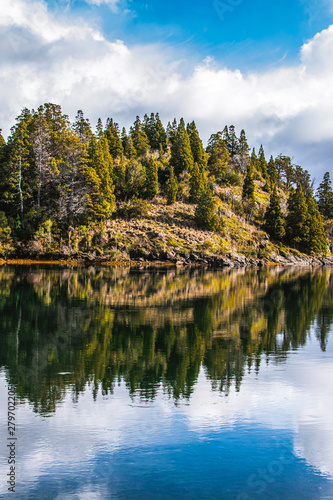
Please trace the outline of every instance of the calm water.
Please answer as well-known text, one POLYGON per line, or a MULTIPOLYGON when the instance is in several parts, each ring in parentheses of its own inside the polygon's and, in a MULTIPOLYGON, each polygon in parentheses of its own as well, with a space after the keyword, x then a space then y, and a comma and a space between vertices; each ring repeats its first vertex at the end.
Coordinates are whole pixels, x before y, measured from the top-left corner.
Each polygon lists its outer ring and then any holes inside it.
POLYGON ((333 269, 280 269, 225 272, 193 271, 132 272, 128 270, 88 269, 57 269, 0 267, 0 422, 1 430, 0 497, 16 499, 228 499, 316 500, 333 499, 333 269), (8 455, 7 406, 8 384, 16 389, 16 493, 7 492, 8 455))

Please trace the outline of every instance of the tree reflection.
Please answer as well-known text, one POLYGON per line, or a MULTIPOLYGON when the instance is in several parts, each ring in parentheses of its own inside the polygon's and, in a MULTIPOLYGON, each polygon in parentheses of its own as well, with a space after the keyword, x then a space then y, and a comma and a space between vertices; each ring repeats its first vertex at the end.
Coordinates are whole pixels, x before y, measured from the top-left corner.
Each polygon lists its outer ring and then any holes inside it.
POLYGON ((124 269, 53 269, 1 267, 0 272, 0 363, 5 369, 11 384, 16 384, 18 396, 29 400, 37 412, 52 412, 70 387, 75 401, 88 383, 95 398, 99 390, 104 394, 112 394, 118 381, 125 380, 129 392, 146 400, 152 400, 161 386, 174 400, 190 397, 202 365, 214 388, 227 394, 233 384, 238 391, 246 370, 259 370, 262 357, 280 362, 286 358, 289 351, 305 344, 313 323, 321 349, 325 350, 333 319, 333 293, 331 268, 323 268, 312 271, 304 269, 284 269, 240 271, 165 271, 140 273, 124 269))

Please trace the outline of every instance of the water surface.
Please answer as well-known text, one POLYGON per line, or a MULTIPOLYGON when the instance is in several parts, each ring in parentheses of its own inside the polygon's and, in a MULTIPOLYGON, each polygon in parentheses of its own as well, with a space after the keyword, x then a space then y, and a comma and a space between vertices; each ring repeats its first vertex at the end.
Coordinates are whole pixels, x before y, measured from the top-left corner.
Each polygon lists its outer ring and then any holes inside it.
POLYGON ((15 494, 8 492, 5 481, 8 465, 4 459, 0 463, 1 495, 7 498, 42 499, 274 499, 333 499, 333 346, 332 337, 333 307, 333 269, 291 269, 220 271, 171 271, 137 272, 121 269, 47 269, 40 267, 1 267, 0 272, 0 341, 1 455, 6 458, 8 385, 15 386, 17 395, 17 477, 15 494))

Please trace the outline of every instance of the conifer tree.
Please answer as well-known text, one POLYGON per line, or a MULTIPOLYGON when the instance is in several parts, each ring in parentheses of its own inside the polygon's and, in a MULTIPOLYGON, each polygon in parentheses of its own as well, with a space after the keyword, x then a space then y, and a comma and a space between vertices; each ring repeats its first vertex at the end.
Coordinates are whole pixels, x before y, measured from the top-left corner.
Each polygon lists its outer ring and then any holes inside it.
POLYGON ((229 161, 229 154, 224 141, 222 137, 222 132, 218 132, 217 134, 212 134, 208 142, 206 150, 209 155, 208 162, 208 168, 210 175, 214 177, 217 183, 221 186, 225 184, 226 180, 226 174, 228 169, 229 161))
POLYGON ((193 166, 193 157, 191 149, 190 140, 188 134, 186 130, 185 125, 183 118, 181 118, 180 123, 177 129, 172 145, 171 149, 171 153, 170 164, 173 166, 176 176, 180 176, 181 173, 185 171, 190 172, 193 166))
POLYGON ((245 200, 250 201, 254 201, 254 184, 252 170, 252 166, 250 163, 247 168, 246 174, 244 179, 242 193, 242 199, 245 200))
POLYGON ((101 118, 98 118, 96 128, 96 136, 99 138, 104 137, 103 124, 101 118))
POLYGON ((205 151, 194 121, 187 125, 187 131, 190 141, 191 150, 193 158, 193 160, 198 166, 201 172, 205 170, 207 163, 205 151))
POLYGON ((228 149, 230 157, 231 158, 232 158, 239 153, 239 144, 238 139, 235 132, 235 128, 232 124, 229 128, 229 138, 228 149))
POLYGON ((172 125, 169 121, 168 123, 166 131, 167 139, 168 143, 171 144, 173 143, 176 135, 177 129, 178 127, 176 118, 175 117, 172 123, 172 125))
POLYGON ((32 146, 35 159, 38 179, 37 194, 37 218, 40 214, 42 186, 44 196, 46 195, 50 196, 50 189, 46 189, 47 185, 49 187, 52 180, 52 163, 50 153, 50 139, 44 116, 41 114, 34 115, 34 132, 32 136, 32 146))
POLYGON ((82 110, 78 110, 77 114, 75 118, 74 127, 74 129, 80 140, 86 144, 88 144, 93 134, 91 129, 90 124, 88 119, 84 118, 84 114, 82 110))
POLYGON ((169 205, 173 204, 175 203, 178 190, 178 184, 174 174, 174 170, 172 166, 170 168, 170 175, 168 180, 166 184, 167 201, 169 205))
POLYGON ((265 182, 266 180, 266 186, 267 188, 270 182, 268 173, 267 168, 267 163, 265 157, 263 146, 261 145, 259 149, 258 155, 259 169, 260 172, 264 180, 265 182))
POLYGON ((309 254, 315 254, 322 253, 326 252, 327 248, 327 240, 323 223, 322 217, 320 213, 315 199, 313 195, 311 190, 309 190, 306 196, 307 212, 307 237, 305 243, 305 252, 309 254))
POLYGON ((266 211, 265 215, 265 219, 263 229, 269 234, 272 239, 280 241, 282 240, 285 234, 285 221, 280 206, 280 202, 276 187, 275 186, 273 191, 270 196, 270 203, 266 211))
POLYGON ((135 149, 139 157, 146 156, 148 152, 149 148, 149 141, 147 136, 143 129, 141 121, 138 115, 133 125, 130 128, 130 135, 132 138, 135 149))
POLYGON ((329 172, 326 172, 321 183, 319 185, 317 190, 318 206, 320 212, 325 219, 333 219, 333 194, 332 185, 329 172))
POLYGON ((242 129, 240 135, 238 142, 239 155, 240 154, 246 157, 250 154, 249 153, 250 148, 249 148, 246 136, 244 129, 242 129))
POLYGON ((216 205, 213 196, 212 190, 207 182, 204 187, 203 191, 198 201, 198 204, 195 211, 195 219, 196 223, 199 228, 211 231, 217 231, 219 228, 219 219, 216 213, 216 205))
POLYGON ((267 170, 270 181, 271 186, 274 186, 277 182, 278 178, 277 173, 275 162, 273 156, 271 156, 269 162, 267 166, 267 170))
POLYGON ((152 157, 150 157, 146 165, 146 179, 145 194, 146 198, 151 200, 152 199, 157 195, 158 191, 158 169, 156 160, 152 157))
POLYGON ((191 170, 190 175, 190 200, 195 203, 198 203, 198 199, 199 200, 204 188, 205 181, 204 180, 204 175, 203 173, 200 169, 197 163, 195 161, 194 165, 191 170))
POLYGON ((308 237, 308 209, 305 197, 301 185, 299 185, 296 190, 292 188, 288 201, 288 213, 286 219, 286 235, 287 243, 301 251, 305 251, 306 242, 308 237))
POLYGON ((88 151, 88 159, 84 168, 85 180, 90 188, 86 195, 87 204, 89 208, 89 213, 94 219, 103 220, 110 217, 115 208, 114 186, 112 181, 113 171, 113 160, 109 151, 109 145, 107 139, 102 137, 98 142, 94 136, 90 143, 88 151))
POLYGON ((121 160, 123 156, 123 147, 120 135, 119 127, 118 123, 115 123, 112 118, 108 118, 106 124, 105 132, 105 136, 108 142, 110 155, 113 159, 117 158, 121 160))
POLYGON ((230 154, 230 139, 228 126, 226 125, 223 130, 222 133, 222 138, 224 142, 229 154, 230 154))

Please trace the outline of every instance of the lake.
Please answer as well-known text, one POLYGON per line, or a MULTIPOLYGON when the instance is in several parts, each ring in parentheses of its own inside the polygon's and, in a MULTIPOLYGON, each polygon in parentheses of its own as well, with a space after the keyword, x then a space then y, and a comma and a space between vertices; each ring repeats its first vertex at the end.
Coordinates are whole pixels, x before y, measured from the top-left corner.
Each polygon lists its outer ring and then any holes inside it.
POLYGON ((79 500, 112 499, 225 499, 320 500, 333 499, 333 268, 279 268, 225 271, 193 270, 157 270, 153 271, 122 269, 1 266, 0 271, 0 415, 1 434, 0 498, 79 500))

